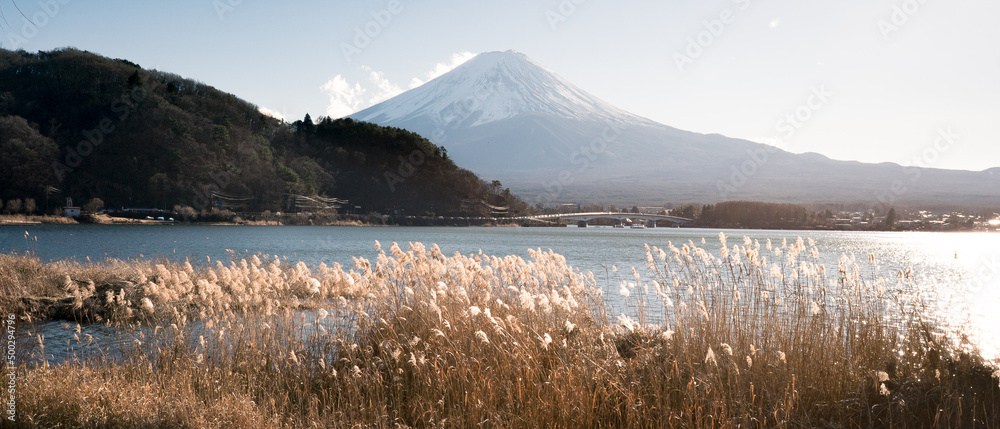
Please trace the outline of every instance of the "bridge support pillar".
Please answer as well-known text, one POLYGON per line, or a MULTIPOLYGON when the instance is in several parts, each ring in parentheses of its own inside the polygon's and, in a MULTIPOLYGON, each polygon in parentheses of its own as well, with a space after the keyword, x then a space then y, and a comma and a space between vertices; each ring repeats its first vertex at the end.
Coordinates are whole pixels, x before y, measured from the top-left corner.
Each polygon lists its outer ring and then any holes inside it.
POLYGON ((656 228, 656 220, 651 220, 647 221, 647 227, 650 228, 656 228))
POLYGON ((587 221, 578 221, 577 224, 578 227, 583 228, 587 228, 588 226, 588 225, 587 221))

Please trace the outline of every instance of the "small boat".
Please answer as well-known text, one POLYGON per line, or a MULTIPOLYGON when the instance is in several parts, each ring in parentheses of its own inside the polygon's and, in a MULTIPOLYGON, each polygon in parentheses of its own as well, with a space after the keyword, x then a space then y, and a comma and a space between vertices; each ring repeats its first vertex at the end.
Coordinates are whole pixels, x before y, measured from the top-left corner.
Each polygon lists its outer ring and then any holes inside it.
POLYGON ((613 228, 625 228, 624 224, 618 223, 613 225, 613 228))
POLYGON ((631 224, 630 228, 635 229, 644 229, 647 227, 643 224, 639 223, 635 223, 631 224))

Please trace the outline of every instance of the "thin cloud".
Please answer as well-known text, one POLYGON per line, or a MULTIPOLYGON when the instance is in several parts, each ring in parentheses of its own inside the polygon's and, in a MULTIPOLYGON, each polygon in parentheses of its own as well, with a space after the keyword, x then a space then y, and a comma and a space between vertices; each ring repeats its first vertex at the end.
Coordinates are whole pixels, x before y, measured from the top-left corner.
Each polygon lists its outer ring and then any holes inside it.
MULTIPOLYGON (((362 70, 367 73, 366 81, 350 83, 343 75, 338 74, 321 86, 320 90, 328 95, 330 102, 326 110, 327 117, 336 118, 344 117, 391 98, 404 92, 402 88, 385 77, 383 72, 374 70, 367 66, 361 66, 362 70)), ((448 61, 438 63, 430 70, 424 74, 424 80, 415 77, 410 81, 409 89, 415 88, 425 83, 452 70, 475 56, 475 54, 468 52, 453 53, 448 61)))
POLYGON ((327 117, 336 118, 341 118, 400 94, 404 91, 397 85, 388 80, 381 71, 373 70, 365 65, 361 69, 368 73, 368 81, 351 83, 340 73, 320 87, 321 91, 327 94, 330 99, 330 103, 326 110, 327 117))
POLYGON ((442 75, 450 71, 476 56, 475 54, 465 51, 467 52, 453 53, 449 61, 445 62, 437 63, 432 70, 428 71, 425 75, 425 81, 418 78, 413 78, 409 86, 410 89, 418 87, 429 81, 442 75))
POLYGON ((262 106, 258 107, 258 111, 263 114, 280 120, 282 121, 286 121, 286 117, 281 113, 277 111, 262 106))
POLYGON ((361 97, 365 91, 359 83, 351 84, 341 75, 339 74, 320 87, 321 91, 327 93, 330 99, 330 103, 326 110, 327 116, 333 118, 341 118, 357 111, 362 104, 361 97))
POLYGON ((362 66, 364 70, 369 72, 369 79, 371 82, 378 90, 369 100, 369 106, 386 100, 404 92, 399 86, 392 83, 387 79, 384 76, 383 72, 373 70, 366 66, 362 66))

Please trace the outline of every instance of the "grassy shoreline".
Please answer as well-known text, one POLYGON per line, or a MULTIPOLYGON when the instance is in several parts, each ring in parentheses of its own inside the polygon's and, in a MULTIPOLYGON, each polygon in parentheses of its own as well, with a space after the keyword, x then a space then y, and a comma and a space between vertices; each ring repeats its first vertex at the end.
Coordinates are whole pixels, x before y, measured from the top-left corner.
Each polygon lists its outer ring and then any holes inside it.
POLYGON ((0 226, 7 225, 27 225, 50 224, 79 224, 76 220, 62 216, 54 216, 46 215, 42 216, 32 215, 0 215, 0 226))
MULTIPOLYGON (((132 426, 240 427, 880 427, 1000 427, 1000 373, 973 352, 961 351, 916 312, 894 307, 886 292, 911 280, 863 278, 863 264, 845 258, 837 268, 816 265, 815 249, 801 241, 772 246, 750 241, 728 246, 723 236, 721 246, 713 252, 691 243, 646 249, 652 278, 627 278, 615 287, 631 308, 630 315, 612 313, 592 276, 572 269, 561 255, 533 249, 530 257, 475 255, 444 256, 437 247, 413 244, 405 251, 394 244, 374 260, 356 259, 353 267, 296 265, 263 255, 202 266, 162 261, 108 261, 97 263, 44 263, 28 256, 0 255, 1 304, 36 319, 59 316, 72 321, 117 324, 124 330, 158 326, 126 352, 126 361, 91 360, 19 367, 18 422, 27 427, 132 426)), ((77 328, 77 342, 85 342, 86 328, 77 328)))

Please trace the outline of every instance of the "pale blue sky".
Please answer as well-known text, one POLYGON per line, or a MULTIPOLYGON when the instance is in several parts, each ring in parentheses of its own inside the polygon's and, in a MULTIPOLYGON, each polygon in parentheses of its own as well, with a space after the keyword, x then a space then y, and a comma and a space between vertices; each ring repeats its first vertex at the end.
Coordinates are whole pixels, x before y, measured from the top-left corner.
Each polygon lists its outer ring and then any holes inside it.
POLYGON ((770 142, 795 152, 819 152, 833 158, 976 170, 1000 166, 1000 27, 994 22, 1000 14, 1000 2, 989 0, 846 0, 834 2, 779 0, 650 1, 566 0, 497 1, 481 0, 425 2, 401 0, 387 25, 378 24, 372 14, 390 7, 388 0, 342 2, 237 0, 185 0, 167 1, 0 0, 4 47, 34 51, 70 46, 200 80, 294 120, 309 112, 315 117, 342 111, 331 104, 331 83, 339 75, 340 89, 365 90, 355 97, 341 90, 340 99, 361 108, 384 93, 370 77, 380 71, 384 90, 405 90, 414 78, 424 79, 437 64, 450 62, 456 53, 516 49, 589 92, 624 109, 677 128, 770 142), (368 25, 379 34, 346 61, 343 44, 355 44, 355 29, 368 25), (938 130, 950 130, 959 137, 935 143, 938 130), (25 15, 45 25, 26 26, 14 2, 25 15), (678 54, 691 60, 678 67, 678 54))

